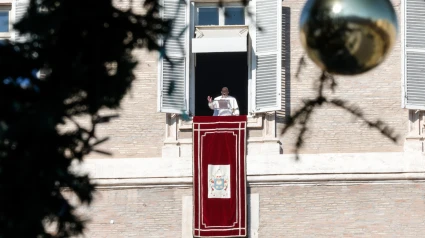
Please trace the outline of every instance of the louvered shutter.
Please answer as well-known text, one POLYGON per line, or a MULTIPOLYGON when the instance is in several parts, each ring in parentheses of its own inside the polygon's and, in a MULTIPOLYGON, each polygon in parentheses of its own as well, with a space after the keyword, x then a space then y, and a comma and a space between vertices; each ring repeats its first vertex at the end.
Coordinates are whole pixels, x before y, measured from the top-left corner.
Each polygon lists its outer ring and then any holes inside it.
POLYGON ((251 27, 249 31, 256 30, 255 35, 251 37, 254 52, 253 59, 255 60, 252 74, 253 82, 253 101, 254 103, 253 112, 263 112, 279 110, 281 109, 281 30, 281 13, 282 9, 281 0, 256 0, 255 5, 255 19, 259 28, 255 28, 251 27))
POLYGON ((404 103, 406 108, 415 109, 425 109, 425 2, 422 0, 406 0, 405 3, 405 59, 405 79, 404 94, 405 98, 404 103))
POLYGON ((188 63, 187 46, 188 36, 186 28, 188 22, 187 9, 188 7, 183 0, 164 0, 163 3, 164 8, 162 14, 165 19, 174 19, 172 25, 172 30, 170 36, 166 39, 164 41, 166 53, 170 60, 170 62, 163 58, 160 59, 160 67, 159 98, 159 112, 177 113, 188 112, 188 94, 187 90, 188 72, 187 74, 188 63))
MULTIPOLYGON (((15 6, 14 23, 18 22, 25 14, 29 5, 29 0, 16 0, 15 2, 15 6)), ((22 42, 25 41, 26 37, 21 35, 16 31, 14 31, 14 40, 18 42, 22 42)))

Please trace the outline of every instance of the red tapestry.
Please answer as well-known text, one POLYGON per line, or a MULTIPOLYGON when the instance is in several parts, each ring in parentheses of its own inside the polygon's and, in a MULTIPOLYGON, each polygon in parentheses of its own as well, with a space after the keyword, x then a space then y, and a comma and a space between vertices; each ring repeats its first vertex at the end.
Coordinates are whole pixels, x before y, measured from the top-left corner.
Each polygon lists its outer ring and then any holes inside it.
POLYGON ((209 116, 199 117, 194 117, 193 124, 193 143, 194 147, 193 152, 193 166, 194 174, 193 178, 194 204, 194 237, 247 237, 246 181, 245 160, 246 126, 247 120, 246 116, 209 116))

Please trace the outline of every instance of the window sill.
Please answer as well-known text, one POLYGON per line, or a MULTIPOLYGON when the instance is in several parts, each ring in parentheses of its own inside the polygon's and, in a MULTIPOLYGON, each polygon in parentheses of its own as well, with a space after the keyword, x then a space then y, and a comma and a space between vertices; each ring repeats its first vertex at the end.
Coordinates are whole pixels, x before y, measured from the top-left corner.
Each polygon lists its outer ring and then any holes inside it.
MULTIPOLYGON (((259 116, 254 116, 248 115, 247 118, 247 128, 262 128, 263 124, 263 118, 261 114, 257 115, 259 116)), ((193 124, 193 117, 190 117, 188 121, 185 121, 181 119, 179 121, 179 125, 178 123, 179 130, 192 130, 193 124)))
POLYGON ((237 37, 246 38, 248 34, 249 29, 247 25, 212 25, 210 26, 195 26, 195 31, 196 39, 203 38, 230 38, 237 37))
POLYGON ((7 39, 11 38, 12 34, 9 32, 0 32, 0 39, 7 39))
POLYGON ((423 136, 418 135, 414 136, 415 135, 409 135, 411 136, 406 136, 406 140, 410 140, 408 139, 413 140, 425 140, 425 137, 423 136))
POLYGON ((241 3, 241 1, 239 0, 190 0, 190 2, 201 3, 214 3, 218 4, 219 2, 222 3, 241 3))

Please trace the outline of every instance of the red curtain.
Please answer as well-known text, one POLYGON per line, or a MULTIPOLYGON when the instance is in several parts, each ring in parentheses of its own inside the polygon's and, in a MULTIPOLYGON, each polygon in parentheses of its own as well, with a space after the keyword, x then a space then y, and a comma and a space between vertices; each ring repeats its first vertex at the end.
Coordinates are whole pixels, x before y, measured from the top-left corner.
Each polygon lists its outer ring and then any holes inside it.
POLYGON ((193 166, 194 174, 193 178, 194 204, 194 237, 246 237, 247 233, 246 198, 245 146, 246 140, 246 125, 247 121, 246 116, 233 116, 217 117, 194 117, 193 126, 193 166))

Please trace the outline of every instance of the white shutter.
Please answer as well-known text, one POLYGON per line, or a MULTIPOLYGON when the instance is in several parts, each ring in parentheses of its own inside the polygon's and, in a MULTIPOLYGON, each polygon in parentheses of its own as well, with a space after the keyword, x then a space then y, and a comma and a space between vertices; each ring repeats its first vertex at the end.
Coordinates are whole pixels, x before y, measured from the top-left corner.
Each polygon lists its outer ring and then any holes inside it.
MULTIPOLYGON (((282 7, 281 0, 256 0, 255 5, 255 18, 257 25, 260 29, 256 29, 256 33, 252 35, 253 53, 253 59, 255 66, 252 73, 253 83, 253 100, 254 104, 253 111, 258 112, 276 111, 281 109, 281 33, 282 15, 281 17, 282 7)), ((253 27, 249 29, 252 31, 253 27)))
MULTIPOLYGON (((16 0, 15 3, 14 15, 14 19, 13 23, 15 23, 19 21, 25 14, 29 5, 29 0, 16 0)), ((21 35, 16 31, 14 31, 14 40, 18 42, 22 42, 25 41, 26 37, 21 35)))
POLYGON ((172 28, 170 36, 166 39, 164 41, 166 53, 170 60, 170 62, 163 58, 160 59, 159 76, 159 112, 177 113, 188 112, 188 82, 188 75, 187 71, 188 65, 187 44, 188 40, 187 19, 188 6, 184 1, 178 0, 163 0, 163 10, 162 14, 165 19, 173 19, 172 28), (172 92, 170 93, 170 87, 172 88, 172 92))
POLYGON ((405 46, 405 68, 404 103, 404 107, 412 109, 425 109, 425 2, 422 0, 405 0, 405 36, 404 40, 405 46))

